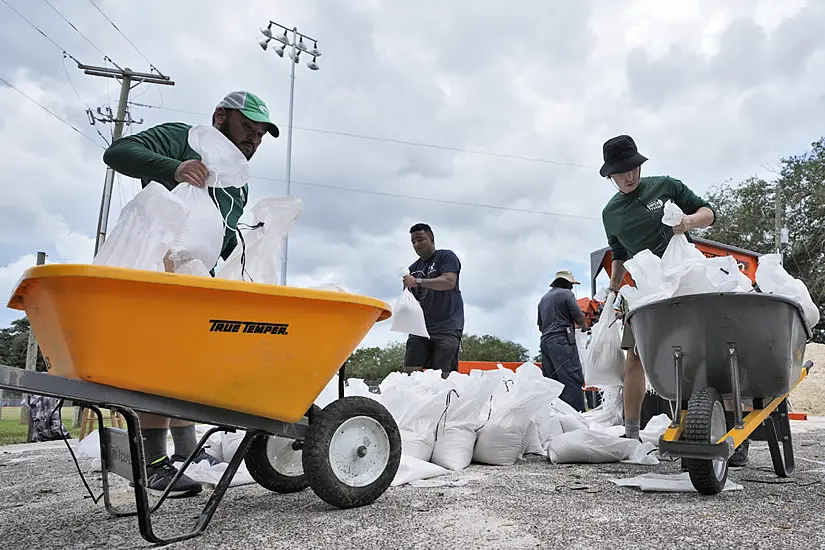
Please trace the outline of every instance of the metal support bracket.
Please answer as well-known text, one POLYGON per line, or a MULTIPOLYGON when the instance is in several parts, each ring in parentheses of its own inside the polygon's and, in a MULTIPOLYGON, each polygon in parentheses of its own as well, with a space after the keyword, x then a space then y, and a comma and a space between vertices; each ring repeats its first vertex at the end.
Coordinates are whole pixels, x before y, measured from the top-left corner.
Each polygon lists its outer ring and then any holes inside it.
POLYGON ((738 355, 735 342, 727 342, 728 349, 729 367, 730 378, 733 392, 734 408, 734 424, 736 429, 743 429, 744 427, 742 408, 741 387, 739 374, 738 355))
POLYGON ((683 354, 681 346, 674 346, 673 351, 676 386, 676 400, 675 409, 670 427, 673 428, 677 428, 680 424, 683 396, 682 380, 683 372, 683 354))

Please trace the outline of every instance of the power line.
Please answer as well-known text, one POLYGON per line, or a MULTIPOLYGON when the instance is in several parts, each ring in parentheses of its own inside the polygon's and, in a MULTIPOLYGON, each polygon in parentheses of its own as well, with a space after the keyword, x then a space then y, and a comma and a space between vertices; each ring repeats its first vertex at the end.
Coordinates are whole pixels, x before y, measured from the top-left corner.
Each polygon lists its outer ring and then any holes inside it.
POLYGON ((93 47, 98 53, 105 58, 106 54, 102 51, 83 33, 69 20, 48 0, 43 1, 54 11, 73 29, 93 47))
MULTIPOLYGON (((396 198, 462 206, 467 206, 505 211, 543 215, 557 217, 561 217, 592 220, 601 220, 601 218, 597 217, 536 210, 467 202, 416 196, 398 194, 394 193, 330 185, 311 182, 292 180, 292 183, 309 186, 335 190, 382 196, 396 198)), ((286 182, 285 179, 274 178, 259 176, 252 176, 252 179, 256 179, 280 182, 286 182)))
MULTIPOLYGON (((592 170, 596 170, 600 167, 534 157, 522 156, 495 152, 461 148, 451 146, 372 136, 354 133, 296 126, 293 129, 317 133, 367 140, 427 148, 481 155, 512 160, 517 160, 592 170)), ((208 113, 165 107, 134 102, 129 103, 134 106, 202 116, 212 116, 208 113)), ((700 183, 717 184, 718 182, 698 179, 692 180, 700 183)))
MULTIPOLYGON (((540 158, 477 150, 434 144, 373 136, 306 127, 293 126, 294 129, 311 132, 375 141, 428 148, 490 156, 500 158, 533 162, 589 169, 597 169, 598 167, 540 158)), ((132 102, 129 104, 140 107, 150 108, 202 116, 211 116, 207 113, 178 109, 132 102)))
POLYGON ((82 132, 76 127, 49 109, 38 102, 3 78, 0 76, 0 81, 10 88, 17 92, 49 114, 70 128, 101 149, 105 149, 104 147, 82 132))
MULTIPOLYGON (((88 103, 85 102, 80 95, 77 89, 73 83, 70 76, 65 63, 66 56, 64 54, 62 66, 64 73, 69 84, 72 89, 80 102, 86 107, 86 112, 91 114, 91 108, 88 103)), ((101 138, 108 147, 109 141, 105 138, 98 128, 95 128, 96 132, 101 138)))
POLYGON ((20 17, 45 38, 48 40, 64 54, 74 60, 74 61, 79 63, 75 57, 70 54, 61 46, 47 34, 38 27, 27 18, 10 4, 9 4, 7 0, 0 0, 10 9, 16 13, 20 17))
POLYGON ((163 75, 149 60, 142 52, 125 34, 112 20, 97 4, 94 0, 88 0, 96 9, 114 28, 137 52, 146 62, 150 66, 150 70, 153 69, 159 74, 163 75))

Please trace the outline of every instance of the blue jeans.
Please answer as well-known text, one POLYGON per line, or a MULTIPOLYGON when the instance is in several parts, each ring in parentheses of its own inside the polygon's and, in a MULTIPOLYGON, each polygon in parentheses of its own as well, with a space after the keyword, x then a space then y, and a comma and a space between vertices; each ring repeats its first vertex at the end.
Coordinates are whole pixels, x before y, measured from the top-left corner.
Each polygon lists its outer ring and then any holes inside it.
POLYGON ((563 334, 551 335, 543 338, 540 345, 542 362, 542 369, 544 376, 558 381, 564 384, 564 389, 560 395, 561 399, 579 412, 585 412, 585 403, 583 387, 584 381, 582 366, 575 343, 571 344, 568 342, 567 335, 563 334))

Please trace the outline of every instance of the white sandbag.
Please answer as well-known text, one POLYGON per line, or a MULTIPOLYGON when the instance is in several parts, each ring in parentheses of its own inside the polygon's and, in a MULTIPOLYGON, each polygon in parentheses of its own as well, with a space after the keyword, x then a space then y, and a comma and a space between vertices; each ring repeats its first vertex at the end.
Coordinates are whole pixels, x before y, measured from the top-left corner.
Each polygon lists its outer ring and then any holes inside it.
POLYGON ((379 396, 370 392, 369 387, 363 379, 349 378, 346 382, 345 389, 345 396, 356 396, 369 397, 378 400, 379 396))
POLYGON ((817 324, 820 318, 819 309, 813 301, 806 286, 801 280, 793 278, 784 268, 781 264, 781 257, 777 254, 767 254, 759 257, 756 275, 756 282, 762 292, 782 296, 793 300, 800 304, 803 309, 807 323, 811 328, 817 324))
POLYGON ((663 206, 663 214, 662 223, 669 226, 674 227, 680 224, 684 217, 683 211, 674 203, 668 199, 663 206))
POLYGON ((611 293, 606 302, 598 322, 594 324, 591 333, 591 341, 585 352, 584 371, 584 377, 589 385, 597 387, 609 385, 622 385, 624 372, 625 361, 624 354, 621 348, 621 322, 616 319, 616 312, 613 307, 616 297, 615 293, 611 293))
POLYGON ((339 391, 338 374, 336 373, 324 388, 314 402, 314 404, 323 409, 328 405, 339 398, 339 391))
MULTIPOLYGON (((485 464, 506 466, 513 464, 523 456, 530 442, 527 436, 531 419, 547 400, 552 390, 550 385, 540 384, 540 380, 535 380, 533 384, 517 383, 506 402, 499 401, 492 410, 490 418, 479 430, 472 458, 474 462, 485 464)), ((551 382, 557 381, 546 379, 551 382)))
POLYGON ((588 345, 589 337, 588 333, 577 330, 575 334, 576 345, 581 365, 583 366, 585 361, 585 355, 586 349, 588 345))
POLYGON ((249 281, 264 284, 278 284, 280 253, 280 249, 284 240, 295 224, 303 209, 303 202, 297 197, 269 197, 260 200, 252 207, 253 221, 249 229, 239 228, 238 243, 232 253, 217 273, 218 278, 249 281))
POLYGON ((249 181, 251 175, 248 161, 241 151, 222 132, 210 125, 197 125, 190 128, 188 135, 189 146, 201 156, 201 161, 208 169, 206 185, 210 187, 241 187, 249 181))
POLYGON ((435 442, 431 459, 434 463, 451 470, 460 470, 469 466, 472 460, 477 433, 485 421, 484 412, 489 417, 490 405, 495 381, 481 378, 470 386, 465 388, 461 394, 452 389, 448 394, 448 402, 443 415, 438 422, 435 442))
MULTIPOLYGON (((400 384, 391 387, 381 394, 381 399, 383 404, 394 418, 399 428, 402 441, 402 453, 428 462, 432 457, 436 436, 436 426, 445 411, 446 393, 431 393, 415 387, 413 383, 404 386, 400 384)), ((413 377, 406 377, 407 381, 412 382, 413 377)))
POLYGON ((419 336, 429 338, 424 314, 419 302, 409 290, 405 288, 402 293, 393 306, 392 317, 391 331, 405 333, 419 336))
POLYGON ((578 430, 573 432, 565 433, 553 439, 548 448, 548 459, 555 464, 582 463, 601 463, 622 462, 649 465, 658 464, 658 459, 650 454, 655 448, 649 443, 641 443, 637 440, 618 437, 603 432, 587 430, 578 430))
POLYGON ((550 403, 544 403, 533 416, 529 423, 526 437, 527 441, 524 453, 529 454, 546 455, 548 446, 551 440, 556 436, 565 433, 560 420, 562 415, 555 410, 550 403))
POLYGON ((176 271, 182 265, 191 260, 198 260, 210 269, 215 266, 219 258, 224 238, 224 221, 217 206, 211 197, 207 188, 199 188, 187 183, 179 183, 170 193, 182 201, 188 210, 183 231, 170 246, 168 258, 172 265, 172 270, 176 271))
POLYGON ((201 260, 197 259, 190 259, 172 267, 174 273, 197 276, 210 277, 210 273, 201 260))
POLYGON ((435 464, 404 454, 402 454, 400 463, 396 474, 390 486, 401 486, 415 481, 433 478, 449 473, 449 470, 435 464))
POLYGON ((151 182, 123 207, 116 225, 103 243, 94 259, 92 264, 153 271, 165 271, 163 260, 172 243, 183 232, 186 221, 187 209, 184 203, 157 182, 151 182))
POLYGON ((580 414, 590 429, 605 428, 623 424, 623 395, 621 386, 606 386, 600 388, 601 396, 601 402, 598 407, 580 414))
POLYGON ((659 439, 665 432, 671 423, 671 418, 666 414, 662 413, 649 419, 643 430, 640 431, 640 437, 644 443, 649 443, 658 448, 659 439))

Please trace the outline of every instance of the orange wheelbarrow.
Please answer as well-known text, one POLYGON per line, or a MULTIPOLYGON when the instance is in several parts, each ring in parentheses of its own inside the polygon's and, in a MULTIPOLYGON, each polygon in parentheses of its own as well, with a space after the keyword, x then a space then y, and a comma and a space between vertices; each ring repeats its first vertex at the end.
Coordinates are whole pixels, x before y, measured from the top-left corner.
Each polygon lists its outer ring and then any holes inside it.
POLYGON ((103 496, 106 509, 114 516, 137 516, 142 537, 158 545, 192 538, 204 532, 243 460, 255 482, 274 492, 287 493, 310 487, 323 501, 342 509, 371 504, 388 489, 400 465, 401 437, 394 419, 380 403, 369 398, 342 396, 323 409, 312 404, 375 323, 390 318, 391 310, 387 303, 359 295, 101 266, 59 264, 34 267, 25 272, 11 298, 8 307, 25 311, 49 369, 45 374, 0 366, 0 388, 63 398, 92 410, 97 417, 100 436, 103 496), (214 432, 247 431, 192 531, 163 538, 153 532, 151 516, 168 497, 168 488, 151 507, 146 486, 146 468, 138 413, 156 414, 213 425, 180 469, 181 475, 214 432), (108 473, 127 478, 134 486, 136 509, 123 511, 110 503, 108 473), (126 420, 127 429, 105 428, 100 407, 120 412, 126 420))

